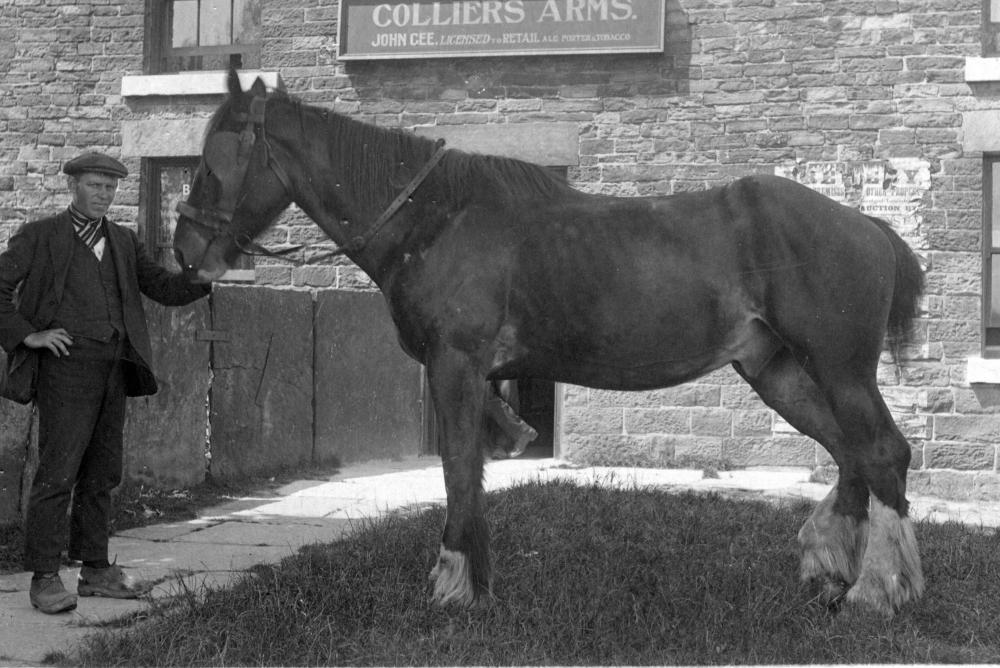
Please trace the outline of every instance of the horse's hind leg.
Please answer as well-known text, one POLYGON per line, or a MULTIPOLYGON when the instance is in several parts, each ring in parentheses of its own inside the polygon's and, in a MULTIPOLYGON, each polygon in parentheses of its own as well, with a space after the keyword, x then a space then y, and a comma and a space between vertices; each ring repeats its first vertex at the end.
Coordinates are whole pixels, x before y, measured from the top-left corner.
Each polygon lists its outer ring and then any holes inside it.
POLYGON ((818 505, 800 530, 798 536, 802 552, 800 569, 801 579, 807 583, 818 583, 829 603, 839 599, 857 579, 866 542, 868 490, 847 454, 846 439, 824 395, 787 348, 781 348, 762 369, 758 369, 751 377, 739 363, 735 367, 767 404, 800 432, 816 440, 828 450, 839 467, 839 477, 836 485, 818 505))
POLYGON ((448 350, 428 361, 428 380, 438 422, 439 444, 447 494, 447 515, 438 560, 430 575, 434 587, 432 600, 440 605, 455 604, 468 608, 489 593, 491 573, 488 529, 482 511, 482 489, 483 455, 480 441, 486 385, 485 379, 464 355, 448 350))
POLYGON ((914 531, 906 512, 905 481, 911 455, 909 445, 896 426, 876 386, 873 360, 870 372, 855 372, 843 364, 824 364, 812 358, 811 373, 807 374, 788 352, 782 351, 755 377, 747 379, 763 398, 797 429, 821 442, 830 452, 841 470, 837 486, 817 508, 798 535, 803 548, 802 576, 839 578, 850 587, 846 599, 889 614, 923 594, 923 579, 914 531))
POLYGON ((825 396, 843 434, 842 461, 838 459, 842 472, 849 471, 859 489, 868 488, 867 539, 856 582, 847 594, 847 600, 891 615, 904 604, 919 597, 923 591, 923 579, 914 531, 907 514, 906 479, 911 453, 909 444, 899 431, 878 389, 875 374, 879 348, 873 346, 867 360, 860 353, 850 357, 826 358, 820 355, 811 357, 810 373, 825 396))
POLYGON ((914 529, 908 515, 908 503, 905 496, 907 471, 911 457, 910 446, 898 429, 878 390, 873 373, 869 379, 859 381, 839 372, 835 377, 840 381, 831 392, 834 411, 850 443, 854 445, 849 453, 870 492, 868 539, 858 579, 847 595, 848 601, 891 614, 908 602, 918 598, 923 594, 924 582, 914 529))

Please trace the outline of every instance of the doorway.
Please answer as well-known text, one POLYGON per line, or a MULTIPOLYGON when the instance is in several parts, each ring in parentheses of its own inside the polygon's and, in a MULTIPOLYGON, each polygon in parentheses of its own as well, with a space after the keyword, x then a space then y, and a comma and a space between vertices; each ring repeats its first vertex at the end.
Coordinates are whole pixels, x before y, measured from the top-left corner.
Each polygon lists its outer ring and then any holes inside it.
POLYGON ((521 457, 526 458, 550 458, 554 456, 554 433, 556 394, 555 384, 551 381, 532 379, 517 380, 518 400, 517 411, 523 420, 538 432, 538 437, 529 445, 521 457))
MULTIPOLYGON (((560 404, 561 386, 551 381, 535 379, 520 379, 515 381, 517 388, 517 402, 513 407, 520 417, 538 432, 538 436, 526 449, 520 458, 551 458, 558 455, 557 439, 555 427, 560 404)), ((436 418, 425 376, 423 387, 423 422, 421 452, 425 454, 440 454, 437 439, 436 418)))

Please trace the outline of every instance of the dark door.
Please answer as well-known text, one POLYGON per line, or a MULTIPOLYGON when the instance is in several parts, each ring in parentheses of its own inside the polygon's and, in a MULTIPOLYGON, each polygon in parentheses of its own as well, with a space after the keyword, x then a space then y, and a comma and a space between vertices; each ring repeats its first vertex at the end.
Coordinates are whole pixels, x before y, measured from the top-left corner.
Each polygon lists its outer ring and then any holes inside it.
MULTIPOLYGON (((554 456, 556 389, 555 383, 551 381, 532 379, 521 379, 513 382, 517 390, 511 395, 511 405, 521 418, 538 432, 538 436, 520 457, 549 458, 554 456)), ((436 419, 428 387, 424 382, 423 428, 421 452, 428 454, 440 454, 437 438, 436 419)))

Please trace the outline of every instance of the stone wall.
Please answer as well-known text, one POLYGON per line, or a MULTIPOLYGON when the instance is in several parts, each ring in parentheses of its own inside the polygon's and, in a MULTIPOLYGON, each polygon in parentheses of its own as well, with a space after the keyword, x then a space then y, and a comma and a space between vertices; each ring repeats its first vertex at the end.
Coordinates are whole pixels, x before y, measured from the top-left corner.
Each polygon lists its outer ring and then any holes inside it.
MULTIPOLYGON (((890 170, 901 160, 920 165, 927 178, 913 207, 900 217, 901 232, 915 247, 927 267, 928 288, 915 343, 906 349, 904 366, 883 365, 880 375, 887 401, 914 447, 913 467, 997 473, 1000 436, 1000 385, 967 383, 969 360, 980 355, 983 148, 969 143, 965 126, 973 113, 986 140, 1000 105, 997 83, 966 81, 967 60, 985 55, 982 0, 838 0, 807 2, 784 0, 667 0, 666 50, 658 55, 557 56, 342 63, 336 59, 336 0, 264 0, 262 70, 278 71, 287 90, 307 102, 386 126, 413 128, 478 125, 489 128, 528 123, 572 123, 578 128, 578 156, 568 167, 568 178, 583 191, 619 195, 659 195, 711 187, 747 174, 803 171, 822 164, 844 173, 859 166, 890 170)), ((119 85, 122 75, 142 75, 143 1, 62 3, 56 0, 13 0, 0 7, 0 64, 6 72, 0 102, 0 243, 23 220, 64 205, 59 163, 86 148, 119 153, 122 122, 207 118, 220 98, 122 98, 119 85)), ((826 454, 779 419, 731 371, 719 371, 686 386, 647 393, 618 393, 566 387, 560 445, 563 456, 576 462, 664 465, 691 463, 818 465, 830 462, 826 454)), ((257 267, 257 283, 311 289, 371 289, 368 279, 348 263, 296 268, 264 262, 257 267)), ((272 245, 320 239, 314 225, 292 210, 267 237, 272 245)), ((135 221, 139 181, 127 180, 114 217, 135 221)), ((138 173, 139 157, 123 156, 132 171, 138 173)))

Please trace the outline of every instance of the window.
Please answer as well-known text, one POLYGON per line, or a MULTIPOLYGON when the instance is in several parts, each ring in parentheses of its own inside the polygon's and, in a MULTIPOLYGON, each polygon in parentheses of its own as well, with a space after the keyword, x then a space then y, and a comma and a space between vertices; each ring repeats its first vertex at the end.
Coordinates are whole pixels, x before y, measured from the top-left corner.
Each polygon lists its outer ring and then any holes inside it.
POLYGON ((996 56, 1000 55, 1000 0, 983 0, 983 47, 985 56, 996 56))
POLYGON ((178 202, 186 199, 193 175, 198 165, 198 158, 185 158, 153 159, 143 160, 142 189, 140 205, 145 214, 140 216, 144 223, 144 229, 142 237, 147 249, 161 265, 175 271, 179 269, 172 252, 172 241, 177 218, 175 206, 178 202))
MULTIPOLYGON (((141 237, 147 249, 160 265, 176 272, 180 269, 173 255, 173 237, 177 221, 176 204, 188 197, 191 181, 201 159, 196 157, 144 159, 142 165, 140 204, 140 220, 144 221, 141 237)), ((241 255, 233 269, 222 278, 227 281, 254 281, 253 257, 241 255)))
POLYGON ((255 68, 260 66, 261 16, 261 0, 146 0, 147 12, 147 52, 146 71, 151 74, 204 70, 227 69, 231 66, 239 68, 255 68))
POLYGON ((984 344, 983 357, 1000 358, 1000 154, 987 154, 984 159, 984 181, 983 185, 984 201, 984 247, 983 260, 984 312, 983 316, 984 330, 983 340, 984 344))

